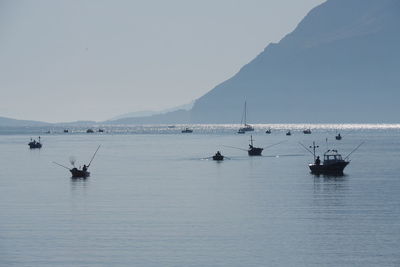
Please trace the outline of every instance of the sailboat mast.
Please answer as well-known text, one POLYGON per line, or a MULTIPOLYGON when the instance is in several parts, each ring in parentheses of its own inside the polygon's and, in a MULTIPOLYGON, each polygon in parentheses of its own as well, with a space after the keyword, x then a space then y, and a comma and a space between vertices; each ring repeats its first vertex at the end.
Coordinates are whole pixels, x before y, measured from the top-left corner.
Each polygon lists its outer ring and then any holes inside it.
POLYGON ((247 101, 245 101, 244 110, 244 125, 247 125, 247 101))

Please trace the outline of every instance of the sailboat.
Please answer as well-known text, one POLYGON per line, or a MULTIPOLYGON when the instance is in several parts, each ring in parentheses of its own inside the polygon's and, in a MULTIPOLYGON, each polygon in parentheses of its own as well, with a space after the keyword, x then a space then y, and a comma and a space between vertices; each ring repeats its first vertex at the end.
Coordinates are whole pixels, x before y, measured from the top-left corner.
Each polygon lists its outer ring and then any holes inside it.
POLYGON ((243 126, 238 130, 238 134, 244 134, 246 132, 250 131, 254 131, 254 129, 251 125, 247 124, 247 104, 245 100, 243 116, 242 117, 241 123, 243 126))

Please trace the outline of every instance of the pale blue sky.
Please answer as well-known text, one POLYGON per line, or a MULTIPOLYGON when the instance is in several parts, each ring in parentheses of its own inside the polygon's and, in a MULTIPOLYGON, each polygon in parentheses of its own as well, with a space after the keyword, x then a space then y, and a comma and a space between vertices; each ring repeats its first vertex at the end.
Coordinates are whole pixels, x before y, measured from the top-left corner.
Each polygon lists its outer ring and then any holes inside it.
POLYGON ((187 0, 151 1, 49 0, 0 0, 0 116, 48 121, 104 120, 123 113, 144 110, 159 110, 191 102, 231 76, 263 50, 268 43, 277 42, 286 34, 293 30, 310 9, 325 1, 321 0, 211 0, 193 1, 187 0))

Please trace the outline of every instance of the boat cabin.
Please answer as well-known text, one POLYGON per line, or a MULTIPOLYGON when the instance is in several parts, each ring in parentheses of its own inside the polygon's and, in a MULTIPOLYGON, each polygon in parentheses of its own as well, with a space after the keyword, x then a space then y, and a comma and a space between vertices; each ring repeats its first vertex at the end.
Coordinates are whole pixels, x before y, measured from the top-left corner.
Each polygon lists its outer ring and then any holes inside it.
POLYGON ((330 164, 338 162, 343 162, 344 160, 342 158, 341 154, 339 154, 337 150, 328 150, 324 155, 324 165, 330 164))

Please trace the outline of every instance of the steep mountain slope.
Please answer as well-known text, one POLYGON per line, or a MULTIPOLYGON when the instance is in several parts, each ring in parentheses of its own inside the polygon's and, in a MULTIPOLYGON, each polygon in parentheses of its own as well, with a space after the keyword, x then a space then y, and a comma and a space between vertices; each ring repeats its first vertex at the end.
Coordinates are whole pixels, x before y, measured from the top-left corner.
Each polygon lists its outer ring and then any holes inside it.
POLYGON ((265 50, 230 79, 222 83, 205 95, 197 100, 191 112, 192 122, 239 122, 243 104, 246 98, 249 108, 249 117, 252 122, 397 122, 400 107, 397 103, 400 95, 400 50, 400 0, 329 0, 313 9, 303 20, 294 31, 281 40, 278 44, 270 44, 265 50))

